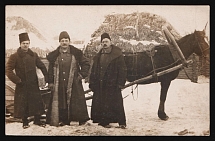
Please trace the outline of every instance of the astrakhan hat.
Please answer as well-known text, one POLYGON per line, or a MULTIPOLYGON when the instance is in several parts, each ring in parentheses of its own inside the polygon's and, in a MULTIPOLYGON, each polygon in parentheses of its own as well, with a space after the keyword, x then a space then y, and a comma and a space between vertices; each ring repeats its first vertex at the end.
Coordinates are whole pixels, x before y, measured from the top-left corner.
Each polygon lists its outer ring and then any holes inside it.
POLYGON ((19 34, 19 39, 20 43, 24 41, 30 41, 28 34, 29 33, 23 33, 19 34))

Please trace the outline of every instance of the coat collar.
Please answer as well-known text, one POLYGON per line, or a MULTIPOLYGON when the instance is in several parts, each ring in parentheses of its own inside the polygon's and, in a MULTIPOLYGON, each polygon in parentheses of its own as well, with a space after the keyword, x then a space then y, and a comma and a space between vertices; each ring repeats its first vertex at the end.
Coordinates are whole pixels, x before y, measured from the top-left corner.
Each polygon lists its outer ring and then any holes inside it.
MULTIPOLYGON (((122 52, 120 48, 116 46, 112 45, 111 44, 111 48, 112 48, 110 53, 109 53, 111 60, 109 61, 111 61, 116 58, 120 56, 121 54, 122 56, 122 52)), ((99 58, 100 57, 102 53, 102 48, 98 53, 95 58, 99 58)))
POLYGON ((34 56, 34 54, 33 52, 29 47, 27 52, 23 52, 21 49, 21 48, 20 46, 17 50, 17 52, 20 57, 24 57, 26 54, 26 53, 32 56, 34 56))
MULTIPOLYGON (((55 62, 60 53, 60 47, 61 46, 57 47, 57 49, 51 52, 47 55, 47 60, 50 62, 55 62)), ((74 55, 76 59, 76 60, 80 60, 80 58, 82 55, 82 54, 81 50, 78 49, 71 45, 69 45, 69 48, 70 52, 69 53, 74 55)))
POLYGON ((70 48, 69 46, 66 52, 63 52, 62 47, 60 47, 59 52, 62 53, 70 53, 70 48))
POLYGON ((107 48, 102 48, 101 51, 102 54, 107 54, 111 52, 112 48, 112 46, 111 46, 107 48))
MULTIPOLYGON (((111 46, 112 48, 110 53, 108 54, 109 56, 107 59, 105 64, 103 64, 103 69, 106 70, 107 70, 108 66, 112 61, 113 60, 122 55, 122 52, 120 48, 116 46, 112 45, 111 46)), ((100 57, 102 53, 101 54, 102 50, 101 49, 97 55, 96 55, 94 59, 94 63, 97 64, 94 66, 99 66, 100 61, 100 57)), ((104 75, 104 72, 101 76, 102 79, 104 75)))

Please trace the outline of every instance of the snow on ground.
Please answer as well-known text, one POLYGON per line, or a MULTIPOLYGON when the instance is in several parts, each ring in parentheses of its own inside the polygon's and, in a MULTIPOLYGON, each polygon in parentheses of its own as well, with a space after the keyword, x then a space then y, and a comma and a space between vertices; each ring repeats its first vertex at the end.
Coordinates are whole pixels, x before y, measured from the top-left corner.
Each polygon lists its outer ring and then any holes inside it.
POLYGON ((149 28, 150 30, 150 26, 145 24, 144 25, 144 26, 149 28))
MULTIPOLYGON (((109 124, 113 127, 111 128, 104 128, 90 121, 91 125, 78 126, 78 122, 71 122, 71 126, 56 127, 47 125, 45 128, 34 125, 33 126, 33 122, 30 122, 30 128, 22 129, 22 123, 15 122, 13 123, 5 123, 5 135, 31 135, 54 136, 58 135, 63 136, 117 136, 121 135, 128 136, 128 135, 135 136, 156 136, 163 135, 178 136, 178 133, 186 129, 188 132, 183 136, 198 136, 209 135, 210 129, 209 91, 209 83, 204 80, 205 83, 194 83, 189 80, 176 79, 172 81, 168 93, 165 108, 167 114, 170 118, 166 121, 160 120, 157 115, 157 111, 159 103, 160 89, 160 83, 156 83, 138 86, 138 92, 136 88, 132 96, 131 91, 131 87, 127 88, 122 91, 123 97, 127 96, 129 97, 124 98, 124 105, 127 122, 127 129, 123 129, 115 128, 119 125, 116 123, 109 124)), ((83 84, 86 91, 88 88, 88 84, 83 84)), ((87 100, 87 105, 91 105, 91 100, 87 100)), ((88 107, 89 113, 90 116, 90 107, 88 107)))

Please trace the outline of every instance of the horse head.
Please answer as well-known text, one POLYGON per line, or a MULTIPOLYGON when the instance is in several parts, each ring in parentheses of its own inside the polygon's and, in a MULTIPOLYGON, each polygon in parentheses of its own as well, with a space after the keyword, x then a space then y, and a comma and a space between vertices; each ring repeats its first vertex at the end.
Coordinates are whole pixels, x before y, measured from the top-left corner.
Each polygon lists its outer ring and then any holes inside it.
POLYGON ((205 28, 201 31, 196 31, 195 29, 194 34, 197 46, 194 51, 195 54, 196 52, 196 54, 205 58, 207 59, 205 60, 209 60, 210 52, 210 48, 208 40, 208 36, 207 38, 205 31, 206 25, 205 28))

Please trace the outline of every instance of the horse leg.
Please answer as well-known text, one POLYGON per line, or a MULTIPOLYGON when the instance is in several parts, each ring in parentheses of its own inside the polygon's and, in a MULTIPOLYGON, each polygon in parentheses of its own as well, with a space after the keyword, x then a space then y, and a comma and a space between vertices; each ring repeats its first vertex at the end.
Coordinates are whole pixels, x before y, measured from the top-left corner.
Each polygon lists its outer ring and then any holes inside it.
POLYGON ((166 115, 165 110, 165 103, 168 89, 170 85, 171 81, 172 80, 164 80, 166 81, 161 81, 161 89, 160 98, 160 102, 158 112, 158 117, 162 120, 168 120, 169 117, 166 115))

